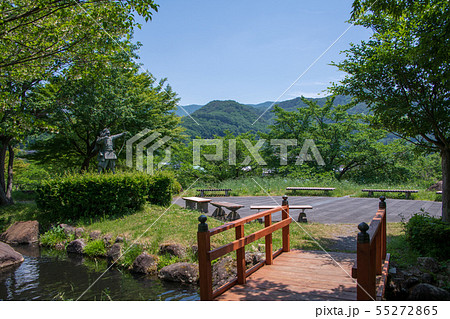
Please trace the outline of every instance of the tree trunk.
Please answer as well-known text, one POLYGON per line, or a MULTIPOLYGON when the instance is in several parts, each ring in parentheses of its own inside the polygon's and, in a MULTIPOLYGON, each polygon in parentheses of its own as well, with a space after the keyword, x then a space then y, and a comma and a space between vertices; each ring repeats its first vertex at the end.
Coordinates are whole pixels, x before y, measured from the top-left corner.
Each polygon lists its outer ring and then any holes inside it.
POLYGON ((448 148, 441 149, 442 169, 443 190, 442 192, 442 219, 447 222, 450 222, 450 149, 448 148))
MULTIPOLYGON (((12 171, 11 173, 11 181, 8 173, 8 182, 6 182, 5 174, 6 152, 9 146, 10 139, 6 138, 2 138, 1 142, 0 153, 0 206, 4 205, 8 205, 12 204, 11 192, 12 190, 12 171), (11 189, 8 195, 8 190, 11 186, 11 189), (11 184, 8 183, 11 182, 11 184)), ((10 165, 8 161, 8 170, 10 165)), ((12 165, 10 169, 12 170, 12 165)))
POLYGON ((13 182, 13 172, 14 156, 15 156, 13 147, 10 145, 8 145, 9 158, 8 159, 8 170, 7 168, 8 174, 7 178, 6 193, 6 197, 9 201, 10 204, 13 204, 12 192, 13 182))
POLYGON ((86 172, 88 171, 91 157, 85 157, 82 164, 81 168, 81 172, 86 172))

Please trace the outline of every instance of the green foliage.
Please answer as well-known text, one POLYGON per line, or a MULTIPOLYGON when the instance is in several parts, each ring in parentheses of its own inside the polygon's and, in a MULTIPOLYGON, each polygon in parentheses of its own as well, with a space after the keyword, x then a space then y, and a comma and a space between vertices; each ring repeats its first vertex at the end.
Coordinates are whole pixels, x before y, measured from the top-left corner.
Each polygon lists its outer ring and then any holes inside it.
POLYGON ((285 175, 296 174, 318 174, 332 174, 339 180, 351 172, 370 166, 376 168, 383 165, 383 158, 380 158, 380 152, 386 146, 379 141, 387 134, 380 130, 371 129, 367 123, 369 116, 361 114, 350 114, 349 110, 354 104, 340 105, 334 105, 335 97, 331 96, 326 99, 324 106, 320 106, 317 102, 302 98, 307 107, 299 108, 293 111, 287 111, 278 106, 274 107, 275 119, 269 134, 260 134, 267 139, 291 139, 293 144, 288 149, 287 158, 282 158, 280 146, 275 145, 265 148, 266 155, 269 159, 269 165, 285 175), (320 154, 319 159, 314 152, 313 145, 305 143, 312 140, 320 154), (323 158, 323 163, 319 162, 323 158))
POLYGON ((113 216, 119 216, 136 211, 147 201, 154 204, 163 205, 170 205, 172 198, 172 191, 174 180, 171 174, 164 172, 152 175, 137 172, 133 173, 99 174, 88 173, 84 174, 73 174, 43 182, 36 192, 36 202, 38 206, 55 220, 63 220, 84 218, 91 219, 113 216))
POLYGON ((450 248, 446 239, 450 237, 450 224, 446 222, 442 221, 442 219, 431 216, 426 213, 414 214, 405 225, 406 240, 412 247, 424 256, 429 256, 438 258, 442 260, 448 260, 450 255, 450 248))
POLYGON ((104 241, 102 239, 98 239, 93 241, 88 242, 84 248, 84 254, 85 254, 92 257, 99 256, 105 256, 107 252, 106 249, 104 241))
MULTIPOLYGON (((66 71, 61 75, 51 78, 48 82, 37 87, 34 93, 30 97, 30 103, 36 108, 45 109, 47 114, 45 121, 51 130, 46 139, 39 139, 29 147, 38 152, 30 155, 43 163, 65 163, 67 168, 75 164, 83 170, 88 169, 91 161, 97 154, 96 139, 102 129, 109 128, 112 134, 128 131, 128 138, 146 129, 163 134, 167 137, 171 137, 169 145, 180 139, 181 127, 178 126, 180 119, 173 114, 177 101, 176 95, 164 79, 158 83, 152 75, 147 73, 140 73, 138 64, 134 63, 131 56, 122 53, 111 57, 107 63, 96 65, 76 65, 66 71)), ((116 153, 125 158, 125 152, 120 152, 124 147, 126 137, 121 137, 120 142, 116 140, 116 153)))
POLYGON ((130 244, 129 242, 125 241, 123 247, 122 252, 123 250, 123 254, 118 261, 117 264, 122 267, 126 268, 130 268, 132 265, 134 261, 139 255, 143 253, 144 250, 142 246, 138 244, 130 244))
POLYGON ((181 261, 179 257, 167 254, 166 254, 159 256, 157 268, 158 268, 158 270, 163 268, 164 267, 181 261))
POLYGON ((74 240, 74 235, 67 235, 62 227, 56 226, 58 227, 54 227, 40 236, 39 240, 40 240, 40 245, 53 247, 57 244, 61 243, 65 244, 73 240, 74 240))

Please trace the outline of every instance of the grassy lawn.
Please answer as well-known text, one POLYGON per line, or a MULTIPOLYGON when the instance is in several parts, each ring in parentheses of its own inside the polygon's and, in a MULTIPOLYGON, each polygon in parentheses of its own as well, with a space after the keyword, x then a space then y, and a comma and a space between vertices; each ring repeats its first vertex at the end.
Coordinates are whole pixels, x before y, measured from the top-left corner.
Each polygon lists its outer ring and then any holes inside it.
MULTIPOLYGON (((356 183, 347 181, 337 182, 339 181, 327 181, 303 180, 286 177, 256 177, 252 178, 246 178, 232 179, 217 183, 211 184, 204 184, 201 180, 190 188, 185 195, 190 196, 196 195, 196 189, 203 188, 228 188, 232 189, 231 196, 267 196, 268 194, 272 196, 281 196, 286 193, 286 187, 331 187, 336 189, 332 192, 314 191, 303 191, 295 193, 290 192, 286 195, 317 196, 325 196, 340 197, 344 196, 361 197, 368 197, 368 192, 361 192, 362 189, 410 189, 419 190, 419 192, 411 195, 411 199, 420 200, 441 201, 442 195, 438 195, 433 191, 425 191, 428 186, 413 184, 400 184, 396 185, 376 184, 370 184, 360 185, 356 183)), ((375 193, 376 198, 384 194, 388 198, 405 199, 405 193, 375 193)))

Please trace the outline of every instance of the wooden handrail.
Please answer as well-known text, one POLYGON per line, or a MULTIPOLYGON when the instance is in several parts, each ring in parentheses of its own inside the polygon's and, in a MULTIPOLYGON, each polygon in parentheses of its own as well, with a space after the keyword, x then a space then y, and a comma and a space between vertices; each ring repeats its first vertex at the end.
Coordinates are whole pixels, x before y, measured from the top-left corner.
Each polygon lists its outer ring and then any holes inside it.
MULTIPOLYGON (((363 222, 357 226, 360 231, 357 236, 357 260, 356 264, 357 292, 357 300, 377 300, 376 276, 381 275, 384 268, 388 267, 389 260, 386 253, 386 209, 385 196, 380 196, 379 209, 369 225, 363 222)), ((385 280, 380 283, 385 285, 385 280)), ((384 292, 384 288, 381 290, 384 292)))
POLYGON ((200 300, 211 300, 237 284, 245 284, 248 276, 266 264, 269 265, 273 263, 273 259, 282 253, 290 251, 289 225, 292 221, 289 215, 289 208, 287 196, 283 196, 282 206, 279 206, 220 226, 209 230, 206 223, 207 217, 203 215, 198 218, 200 222, 197 233, 200 289, 200 300), (216 259, 232 251, 236 251, 237 273, 237 278, 227 283, 214 291, 212 287, 212 275, 211 262, 216 259), (266 259, 246 271, 245 256, 245 246, 263 237, 265 237, 266 259), (235 229, 235 240, 218 248, 211 250, 210 237, 233 228, 235 229), (244 235, 244 224, 262 217, 264 217, 264 228, 247 236, 244 235), (272 242, 272 233, 282 228, 282 248, 273 253, 272 242), (282 221, 272 224, 272 214, 281 211, 282 213, 282 221))

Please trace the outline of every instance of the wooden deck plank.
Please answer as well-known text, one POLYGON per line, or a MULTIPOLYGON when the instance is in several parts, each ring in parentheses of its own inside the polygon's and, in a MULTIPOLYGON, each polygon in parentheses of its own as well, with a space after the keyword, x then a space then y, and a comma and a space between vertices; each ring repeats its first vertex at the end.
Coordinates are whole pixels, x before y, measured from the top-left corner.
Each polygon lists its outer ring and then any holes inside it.
POLYGON ((330 253, 331 257, 339 262, 340 266, 335 263, 328 255, 322 252, 301 251, 295 250, 288 253, 283 253, 274 261, 273 265, 267 265, 248 277, 246 285, 237 285, 216 298, 216 300, 356 300, 356 284, 351 277, 351 268, 356 258, 356 254, 343 253, 330 253))

